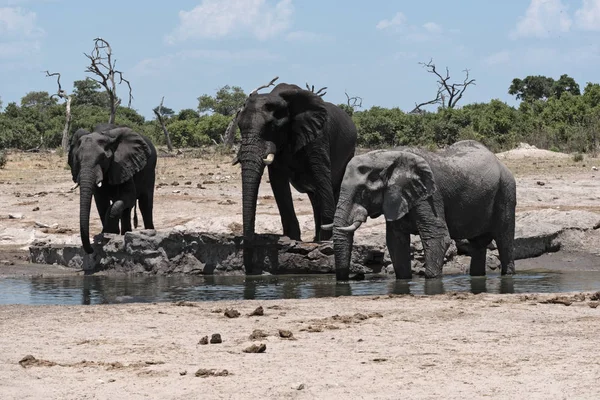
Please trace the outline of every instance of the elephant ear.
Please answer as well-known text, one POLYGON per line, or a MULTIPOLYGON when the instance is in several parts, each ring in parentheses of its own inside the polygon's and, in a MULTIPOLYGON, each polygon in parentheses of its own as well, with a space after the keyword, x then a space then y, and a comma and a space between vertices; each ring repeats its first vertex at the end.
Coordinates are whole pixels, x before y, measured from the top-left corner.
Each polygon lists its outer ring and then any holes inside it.
POLYGON ((430 196, 435 192, 436 188, 433 172, 425 159, 415 154, 401 150, 395 158, 386 172, 387 178, 387 184, 384 190, 383 201, 383 210, 386 221, 394 221, 403 217, 413 207, 421 200, 430 196))
POLYGON ((144 168, 151 153, 150 148, 143 137, 131 129, 126 127, 117 128, 102 132, 102 134, 110 138, 111 142, 110 147, 114 153, 111 165, 108 171, 108 177, 110 185, 116 185, 121 184, 132 178, 134 174, 144 168))
POLYGON ((78 160, 76 159, 75 154, 79 144, 79 139, 84 136, 90 134, 90 132, 86 130, 82 129, 78 129, 72 136, 70 141, 68 157, 68 164, 71 169, 73 181, 76 183, 79 175, 80 169, 80 165, 78 160))
POLYGON ((323 99, 319 96, 309 91, 298 88, 280 92, 279 95, 287 102, 288 106, 290 122, 290 137, 293 151, 296 152, 317 138, 322 134, 322 130, 327 118, 327 111, 323 99))

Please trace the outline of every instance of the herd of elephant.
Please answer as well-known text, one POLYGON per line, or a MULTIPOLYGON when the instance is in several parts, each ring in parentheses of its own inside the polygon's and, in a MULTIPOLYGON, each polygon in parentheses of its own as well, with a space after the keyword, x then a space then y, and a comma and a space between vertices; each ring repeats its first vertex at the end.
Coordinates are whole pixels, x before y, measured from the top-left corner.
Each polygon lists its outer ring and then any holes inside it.
MULTIPOLYGON (((386 242, 397 279, 410 279, 411 273, 410 234, 419 234, 423 243, 426 278, 440 277, 445 254, 452 240, 467 239, 471 249, 470 275, 484 275, 487 246, 494 240, 498 249, 502 274, 514 274, 513 246, 515 226, 516 186, 512 173, 483 145, 475 141, 461 141, 437 153, 417 148, 401 147, 390 150, 377 150, 355 156, 357 134, 356 127, 346 112, 312 92, 291 84, 279 84, 270 93, 250 95, 237 119, 241 134, 241 146, 234 162, 241 164, 242 182, 244 265, 248 274, 258 271, 253 246, 258 189, 264 169, 268 169, 270 183, 282 221, 284 235, 299 241, 301 232, 294 209, 290 184, 298 191, 308 195, 314 212, 315 241, 333 239, 337 280, 348 280, 354 233, 367 218, 386 217, 386 242)), ((139 205, 145 229, 154 229, 152 215, 157 152, 150 140, 128 128, 109 124, 100 124, 91 132, 80 129, 72 137, 68 158, 74 182, 80 187, 80 228, 82 244, 86 252, 93 253, 89 238, 90 201, 93 194, 105 234, 131 231, 131 210, 139 205)), ((134 226, 138 225, 134 210, 134 226)))

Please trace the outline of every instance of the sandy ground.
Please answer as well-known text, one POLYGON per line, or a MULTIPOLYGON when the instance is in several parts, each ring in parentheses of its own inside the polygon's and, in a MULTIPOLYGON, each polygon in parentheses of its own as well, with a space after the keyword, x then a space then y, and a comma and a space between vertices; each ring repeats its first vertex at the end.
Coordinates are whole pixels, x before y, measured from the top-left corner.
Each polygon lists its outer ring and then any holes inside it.
POLYGON ((469 398, 520 399, 597 399, 599 394, 600 362, 597 357, 600 344, 600 309, 587 295, 567 296, 564 300, 552 295, 471 295, 462 293, 427 297, 352 297, 325 299, 204 303, 137 305, 50 307, 0 306, 0 394, 3 399, 188 399, 192 398, 213 399, 462 399, 469 398), (200 338, 220 333, 223 343, 200 345, 200 338), (266 344, 266 350, 263 354, 243 353, 252 344, 266 344), (224 316, 224 308, 234 308, 242 315, 232 320, 224 316), (196 377, 196 371, 206 369, 225 376, 196 377), (264 308, 264 316, 247 317, 258 305, 264 308), (268 337, 252 340, 248 337, 258 328, 268 337), (294 340, 280 338, 279 330, 291 330, 294 340), (19 361, 29 354, 35 358, 20 365, 19 361), (560 304, 544 304, 549 299, 560 304))
MULTIPOLYGON (((362 297, 297 300, 189 303, 182 306, 166 304, 79 306, 0 306, 0 399, 79 399, 296 398, 393 399, 397 398, 598 399, 600 308, 590 296, 570 296, 570 306, 542 302, 557 295, 488 295, 448 294, 429 297, 362 297), (200 338, 221 333, 223 344, 198 345, 200 338), (266 344, 265 354, 246 354, 242 350, 253 344, 266 344), (221 311, 229 307, 239 310, 243 316, 230 320, 221 311), (208 369, 225 376, 195 377, 198 369, 208 369), (270 335, 252 342, 248 337, 257 328, 270 335), (296 340, 279 338, 279 329, 290 330, 296 340), (246 316, 258 306, 264 306, 265 316, 246 316), (28 355, 35 357, 21 366, 18 362, 28 355)), ((78 192, 68 192, 72 184, 65 159, 55 154, 12 154, 0 175, 0 276, 23 274, 23 247, 36 238, 78 243, 78 192), (8 214, 21 215, 20 219, 8 219, 8 214)), ((154 225, 164 229, 179 225, 205 230, 239 233, 241 228, 240 169, 229 165, 230 155, 206 154, 199 157, 159 158, 154 225)), ((587 158, 577 164, 569 156, 530 148, 522 148, 498 155, 518 178, 518 210, 552 208, 600 211, 600 172, 593 169, 600 160, 587 158)), ((265 177, 259 194, 257 231, 279 233, 281 229, 276 206, 265 177)), ((312 214, 307 196, 293 192, 305 240, 313 236, 312 214)), ((68 273, 60 267, 31 266, 28 275, 68 273)), ((383 228, 383 221, 374 220, 358 232, 383 228)), ((92 231, 100 231, 97 216, 92 212, 92 231)), ((570 257, 559 252, 555 257, 570 257)))

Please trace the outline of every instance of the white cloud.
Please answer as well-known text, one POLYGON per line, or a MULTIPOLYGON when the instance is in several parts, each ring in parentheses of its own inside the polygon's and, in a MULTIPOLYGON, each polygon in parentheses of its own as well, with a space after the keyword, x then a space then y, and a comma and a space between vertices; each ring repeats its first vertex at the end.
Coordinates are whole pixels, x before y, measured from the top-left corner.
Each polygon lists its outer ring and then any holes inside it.
POLYGON ((44 34, 43 30, 37 26, 36 21, 37 18, 36 13, 25 10, 15 7, 2 7, 0 10, 0 34, 4 36, 19 37, 38 37, 44 34))
POLYGON ((497 65, 506 64, 510 62, 510 52, 506 50, 504 50, 490 55, 483 60, 484 64, 492 66, 497 65))
POLYGON ((192 60, 196 60, 201 59, 209 61, 245 63, 255 61, 272 61, 278 58, 266 50, 249 49, 241 51, 219 50, 186 50, 175 53, 153 58, 148 58, 141 61, 133 68, 133 73, 140 76, 151 75, 157 75, 174 66, 192 60))
POLYGON ((396 28, 402 26, 406 22, 406 18, 403 13, 399 12, 394 15, 394 17, 390 19, 386 19, 379 21, 376 27, 379 30, 384 30, 392 28, 396 28))
POLYGON ((316 42, 331 41, 332 39, 331 37, 327 36, 317 33, 306 31, 294 31, 286 34, 286 40, 290 41, 305 42, 316 42))
POLYGON ((291 25, 294 8, 291 0, 281 0, 277 2, 269 0, 202 0, 201 4, 190 11, 179 11, 179 24, 173 32, 165 38, 170 43, 184 41, 189 39, 210 38, 219 38, 228 36, 233 34, 250 33, 260 40, 264 40, 286 31, 291 25))
POLYGON ((434 34, 438 34, 441 33, 443 29, 442 28, 439 24, 432 22, 428 22, 423 25, 423 28, 430 33, 434 34))
POLYGON ((562 2, 562 0, 532 0, 526 11, 525 16, 520 17, 516 27, 512 32, 510 36, 514 39, 521 37, 531 37, 546 38, 558 32, 568 32, 572 26, 572 21, 568 13, 567 7, 562 2))
POLYGON ((600 0, 583 0, 582 7, 575 12, 575 17, 577 26, 582 29, 587 30, 596 31, 600 31, 600 0))

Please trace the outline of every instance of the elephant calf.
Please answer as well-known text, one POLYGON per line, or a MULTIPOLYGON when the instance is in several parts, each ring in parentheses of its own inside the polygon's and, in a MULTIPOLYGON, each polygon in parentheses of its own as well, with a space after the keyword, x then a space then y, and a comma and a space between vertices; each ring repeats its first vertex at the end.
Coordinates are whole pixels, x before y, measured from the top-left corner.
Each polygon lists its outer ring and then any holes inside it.
POLYGON ((80 187, 80 229, 82 244, 87 253, 93 253, 89 238, 89 223, 91 200, 93 194, 103 228, 102 232, 122 234, 131 230, 131 210, 138 201, 145 229, 154 229, 152 214, 156 164, 157 160, 156 149, 149 139, 126 127, 120 127, 110 124, 98 124, 92 132, 80 129, 72 136, 68 158, 74 182, 80 187), (119 231, 119 220, 122 226, 119 231))
POLYGON ((436 153, 414 148, 400 148, 392 150, 376 150, 353 158, 346 168, 333 224, 323 228, 334 228, 333 236, 337 279, 348 280, 354 231, 369 217, 375 218, 383 214, 386 220, 386 240, 397 279, 407 279, 411 278, 410 234, 419 234, 422 240, 425 256, 425 276, 431 278, 441 275, 444 256, 451 239, 468 239, 471 249, 470 275, 485 275, 486 248, 489 243, 495 239, 499 252, 502 274, 514 273, 513 245, 515 226, 516 186, 512 173, 482 144, 471 140, 458 142, 443 151, 436 153))

